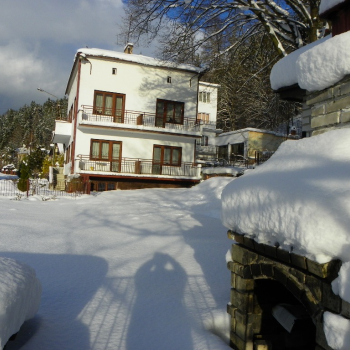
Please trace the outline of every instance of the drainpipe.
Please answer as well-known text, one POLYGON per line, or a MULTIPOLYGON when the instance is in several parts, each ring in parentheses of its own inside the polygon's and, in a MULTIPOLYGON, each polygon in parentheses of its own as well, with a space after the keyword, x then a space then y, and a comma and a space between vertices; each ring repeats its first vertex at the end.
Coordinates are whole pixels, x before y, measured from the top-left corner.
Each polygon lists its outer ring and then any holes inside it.
POLYGON ((75 159, 76 136, 77 122, 78 114, 79 96, 80 82, 81 64, 81 60, 79 56, 78 61, 78 68, 77 87, 76 98, 75 102, 74 113, 74 123, 73 140, 73 144, 71 158, 72 165, 71 168, 71 174, 74 174, 75 168, 75 159))

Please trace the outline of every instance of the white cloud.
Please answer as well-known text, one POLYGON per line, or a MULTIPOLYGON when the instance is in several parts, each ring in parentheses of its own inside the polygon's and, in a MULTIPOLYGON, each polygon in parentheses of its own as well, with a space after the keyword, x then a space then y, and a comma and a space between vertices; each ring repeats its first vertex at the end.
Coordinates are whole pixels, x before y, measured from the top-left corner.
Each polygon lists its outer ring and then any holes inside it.
MULTIPOLYGON (((41 104, 51 96, 36 91, 39 87, 59 97, 63 97, 76 50, 86 46, 119 51, 123 49, 123 38, 119 38, 117 44, 117 35, 124 11, 122 0, 12 0, 1 0, 0 27, 0 115, 6 112, 9 108, 17 109, 33 100, 41 104)), ((147 48, 135 47, 134 52, 152 56, 155 50, 154 46, 147 48)))
POLYGON ((0 115, 10 108, 16 109, 34 100, 39 103, 44 102, 49 96, 36 91, 39 87, 59 97, 63 97, 75 53, 78 48, 86 46, 110 49, 116 49, 116 37, 118 30, 117 23, 120 23, 123 12, 123 6, 121 0, 62 0, 58 1, 50 0, 1 0, 0 24, 0 115))
POLYGON ((27 1, 15 0, 2 0, 2 10, 0 16, 0 24, 1 40, 10 40, 19 38, 29 40, 33 39, 38 40, 48 39, 53 40, 58 43, 72 43, 78 40, 87 41, 85 40, 99 41, 113 45, 113 41, 117 30, 116 25, 120 20, 121 14, 123 13, 121 0, 116 0, 112 1, 106 0, 62 0, 58 1, 36 0, 27 1))

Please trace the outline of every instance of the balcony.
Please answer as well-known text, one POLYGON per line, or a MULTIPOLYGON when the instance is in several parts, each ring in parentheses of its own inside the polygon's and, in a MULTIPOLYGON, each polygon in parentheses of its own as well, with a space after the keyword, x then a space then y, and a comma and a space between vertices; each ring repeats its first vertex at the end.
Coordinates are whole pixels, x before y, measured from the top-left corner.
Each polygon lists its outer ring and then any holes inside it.
POLYGON ((61 143, 66 144, 68 143, 71 136, 72 130, 72 124, 66 121, 62 120, 56 120, 55 123, 55 129, 53 134, 52 143, 61 143))
POLYGON ((101 160, 90 160, 89 156, 79 155, 79 161, 77 162, 80 173, 99 174, 103 173, 106 175, 126 175, 130 174, 139 177, 149 176, 152 177, 166 176, 171 177, 177 177, 196 178, 200 176, 199 168, 193 165, 193 163, 185 162, 178 166, 174 166, 156 163, 151 160, 131 158, 122 158, 119 160, 107 161, 101 160))
POLYGON ((107 110, 104 114, 100 113, 91 106, 82 105, 81 114, 81 124, 88 124, 101 125, 106 123, 110 124, 111 123, 118 127, 126 125, 133 128, 141 128, 147 130, 153 130, 155 129, 159 131, 166 129, 168 131, 177 132, 182 131, 199 133, 200 128, 196 118, 183 118, 183 123, 179 123, 170 120, 164 122, 163 116, 160 118, 154 113, 127 110, 121 111, 116 111, 115 115, 108 114, 107 110))
POLYGON ((198 123, 203 127, 201 128, 207 129, 211 129, 209 130, 216 129, 216 121, 212 121, 198 120, 198 123))
POLYGON ((216 146, 212 145, 198 145, 197 143, 196 147, 196 151, 201 154, 209 154, 216 155, 216 150, 217 152, 216 146))

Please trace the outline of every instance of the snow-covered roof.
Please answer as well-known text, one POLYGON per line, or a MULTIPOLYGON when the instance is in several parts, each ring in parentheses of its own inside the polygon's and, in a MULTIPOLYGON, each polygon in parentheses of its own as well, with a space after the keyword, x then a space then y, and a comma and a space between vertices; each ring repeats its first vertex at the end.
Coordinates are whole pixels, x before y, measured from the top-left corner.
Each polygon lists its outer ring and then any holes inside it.
POLYGON ((244 128, 246 129, 241 129, 228 132, 222 133, 215 138, 215 144, 216 146, 220 146, 227 145, 227 143, 230 143, 230 140, 235 138, 236 135, 244 135, 249 132, 255 132, 267 134, 271 134, 277 136, 282 136, 280 137, 286 136, 279 133, 273 131, 261 129, 253 128, 244 128))
POLYGON ((322 14, 330 10, 336 6, 346 1, 344 0, 321 0, 319 9, 319 13, 322 17, 322 14))
POLYGON ((202 81, 199 81, 199 85, 207 86, 210 87, 214 87, 219 88, 221 85, 220 84, 210 83, 202 81))
POLYGON ((275 64, 270 74, 271 87, 275 90, 295 84, 298 84, 300 88, 310 91, 318 91, 330 87, 342 79, 348 74, 350 74, 350 31, 332 37, 329 36, 306 46, 290 54, 275 64))
POLYGON ((79 48, 75 56, 75 60, 79 54, 84 57, 87 56, 106 57, 128 62, 131 62, 150 66, 163 67, 177 69, 191 71, 198 73, 202 72, 202 69, 191 65, 185 64, 177 64, 173 62, 158 59, 146 56, 133 54, 128 54, 120 52, 109 50, 94 48, 79 48))

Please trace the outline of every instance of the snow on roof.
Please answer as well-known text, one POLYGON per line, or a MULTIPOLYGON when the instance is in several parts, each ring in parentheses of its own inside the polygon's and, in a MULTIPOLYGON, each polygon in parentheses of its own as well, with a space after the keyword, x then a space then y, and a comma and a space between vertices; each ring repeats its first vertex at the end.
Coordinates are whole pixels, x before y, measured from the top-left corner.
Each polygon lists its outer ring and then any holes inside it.
POLYGON ((246 234, 259 242, 273 245, 277 242, 283 249, 304 255, 322 264, 334 258, 339 258, 344 261, 350 261, 350 179, 348 175, 350 171, 350 155, 347 151, 350 147, 350 128, 345 128, 328 132, 324 134, 296 141, 285 141, 267 162, 229 184, 222 192, 222 218, 225 226, 237 232, 246 234))
MULTIPOLYGON (((305 52, 312 49, 314 47, 319 45, 323 43, 327 40, 331 38, 331 35, 303 47, 291 53, 276 63, 272 68, 270 78, 271 86, 273 90, 277 90, 281 88, 291 86, 299 83, 298 78, 297 69, 298 71, 298 60, 301 55, 305 52)), ((312 65, 311 61, 309 65, 312 65)))
POLYGON ((170 68, 191 71, 198 73, 201 73, 202 69, 191 65, 183 64, 178 64, 169 61, 165 61, 158 59, 146 56, 133 54, 128 54, 120 52, 102 49, 94 48, 78 48, 74 61, 79 54, 84 57, 87 56, 99 56, 117 59, 119 60, 136 63, 140 64, 145 65, 170 68))
POLYGON ((270 134, 283 137, 284 135, 281 134, 273 131, 261 129, 253 128, 244 128, 246 129, 241 129, 222 133, 215 138, 215 144, 216 146, 220 146, 227 145, 236 135, 240 135, 244 136, 246 132, 257 132, 261 133, 270 134))
POLYGON ((321 15, 327 11, 331 9, 337 5, 343 2, 345 2, 345 0, 321 0, 319 10, 319 14, 321 15))
POLYGON ((211 83, 202 81, 199 81, 199 85, 207 86, 212 87, 217 87, 217 88, 221 86, 220 84, 211 83))

